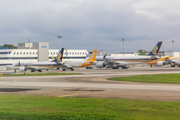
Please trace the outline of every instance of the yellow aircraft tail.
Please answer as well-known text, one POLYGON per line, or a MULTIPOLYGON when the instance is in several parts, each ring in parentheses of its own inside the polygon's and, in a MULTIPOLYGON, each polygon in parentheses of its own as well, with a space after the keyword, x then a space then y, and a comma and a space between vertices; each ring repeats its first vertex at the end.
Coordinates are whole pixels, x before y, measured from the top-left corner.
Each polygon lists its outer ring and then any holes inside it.
POLYGON ((93 63, 96 59, 97 50, 94 50, 92 54, 90 55, 89 59, 84 62, 80 67, 86 67, 92 65, 93 65, 93 63))
POLYGON ((97 50, 94 50, 92 54, 90 56, 88 60, 88 61, 93 63, 96 59, 97 50))

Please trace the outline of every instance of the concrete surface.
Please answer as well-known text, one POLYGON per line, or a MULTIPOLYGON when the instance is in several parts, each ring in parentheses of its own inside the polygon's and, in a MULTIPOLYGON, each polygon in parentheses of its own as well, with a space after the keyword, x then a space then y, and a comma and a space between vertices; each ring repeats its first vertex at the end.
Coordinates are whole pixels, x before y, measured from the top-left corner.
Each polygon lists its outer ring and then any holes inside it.
MULTIPOLYGON (((146 83, 132 82, 110 81, 106 78, 117 76, 128 76, 132 75, 151 74, 159 74, 176 73, 180 73, 180 68, 162 67, 156 67, 152 68, 146 67, 135 67, 137 68, 121 69, 90 69, 86 70, 84 69, 80 69, 73 71, 68 70, 64 73, 74 72, 72 73, 83 73, 83 75, 68 75, 46 76, 31 76, 9 77, 0 77, 0 94, 6 94, 29 95, 41 95, 46 96, 69 97, 87 97, 104 98, 127 99, 155 100, 162 101, 180 101, 180 84, 164 84, 146 83)), ((51 70, 47 72, 63 72, 60 70, 51 70)), ((46 72, 48 71, 43 71, 46 72)))

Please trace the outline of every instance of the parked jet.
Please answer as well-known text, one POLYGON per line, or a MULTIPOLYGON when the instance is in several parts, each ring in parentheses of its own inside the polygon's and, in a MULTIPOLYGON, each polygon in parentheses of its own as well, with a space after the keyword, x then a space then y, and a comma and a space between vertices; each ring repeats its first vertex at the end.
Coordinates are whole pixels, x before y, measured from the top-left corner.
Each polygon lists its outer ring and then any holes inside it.
POLYGON ((128 67, 128 65, 132 65, 145 63, 153 60, 159 59, 159 57, 157 56, 161 47, 162 43, 163 42, 158 42, 157 44, 152 50, 149 54, 148 56, 116 56, 112 57, 110 56, 106 57, 106 55, 102 58, 103 57, 98 57, 97 56, 96 61, 100 61, 96 63, 96 67, 98 68, 102 68, 108 66, 112 67, 114 69, 119 69, 117 68, 122 67, 122 69, 127 69, 128 67))
POLYGON ((75 68, 80 68, 89 66, 94 64, 94 63, 96 59, 97 50, 94 50, 93 52, 87 60, 79 61, 80 60, 76 61, 71 61, 59 62, 60 65, 61 63, 61 70, 62 68, 64 72, 66 69, 71 69, 72 72, 74 69, 75 68))
POLYGON ((145 64, 149 64, 152 68, 152 65, 158 66, 162 66, 165 65, 165 62, 164 62, 166 58, 172 58, 170 57, 165 56, 159 59, 148 62, 145 64))
POLYGON ((180 57, 174 57, 170 56, 172 57, 163 57, 166 58, 157 65, 164 65, 169 64, 172 66, 170 67, 175 67, 177 65, 179 68, 180 66, 180 57))
POLYGON ((42 72, 42 70, 46 70, 56 68, 60 68, 58 67, 62 64, 58 64, 58 62, 62 62, 64 50, 64 49, 63 47, 57 56, 55 60, 48 62, 40 62, 24 63, 20 63, 22 62, 11 64, 13 65, 8 66, 8 68, 13 69, 14 69, 15 73, 16 71, 17 70, 23 71, 30 70, 31 70, 31 72, 37 71, 42 72))
POLYGON ((161 66, 169 64, 172 66, 170 67, 175 67, 177 65, 179 68, 180 66, 180 57, 173 57, 171 56, 167 57, 163 57, 160 59, 149 62, 145 63, 151 65, 152 68, 152 65, 161 66))
POLYGON ((180 57, 169 57, 171 58, 167 57, 166 57, 164 61, 164 64, 171 64, 171 67, 175 67, 177 65, 179 68, 180 66, 180 57))

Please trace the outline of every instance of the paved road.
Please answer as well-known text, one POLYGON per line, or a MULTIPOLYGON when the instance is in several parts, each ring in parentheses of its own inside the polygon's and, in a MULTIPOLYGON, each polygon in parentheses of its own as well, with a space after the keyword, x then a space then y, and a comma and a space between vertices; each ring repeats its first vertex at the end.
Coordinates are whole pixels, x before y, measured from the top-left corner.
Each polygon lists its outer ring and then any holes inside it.
MULTIPOLYGON (((119 98, 134 99, 153 100, 176 101, 180 101, 180 97, 179 93, 180 89, 180 85, 172 84, 165 84, 143 83, 124 82, 110 81, 107 80, 108 77, 117 76, 127 76, 131 75, 150 74, 159 74, 176 73, 180 73, 180 68, 149 68, 146 67, 142 68, 131 68, 127 70, 98 69, 92 70, 78 70, 73 72, 83 73, 83 75, 67 75, 59 76, 61 75, 55 76, 36 76, 14 77, 0 77, 0 94, 9 94, 32 95, 58 96, 62 96, 81 97, 91 97, 112 98, 119 98)), ((63 72, 61 71, 53 71, 56 72, 63 72)), ((65 72, 71 72, 70 70, 65 72)))

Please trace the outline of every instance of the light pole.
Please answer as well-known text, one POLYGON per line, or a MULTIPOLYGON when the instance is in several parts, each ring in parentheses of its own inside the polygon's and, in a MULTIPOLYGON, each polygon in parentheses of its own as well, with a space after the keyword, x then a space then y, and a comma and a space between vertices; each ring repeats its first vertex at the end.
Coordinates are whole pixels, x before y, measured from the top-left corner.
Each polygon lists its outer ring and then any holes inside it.
POLYGON ((174 44, 175 40, 170 41, 172 42, 173 46, 173 52, 174 50, 174 44))
POLYGON ((57 36, 57 37, 59 40, 59 52, 60 50, 60 39, 64 36, 57 36))
POLYGON ((120 41, 124 42, 123 43, 123 57, 124 55, 124 43, 125 39, 123 37, 120 41))

